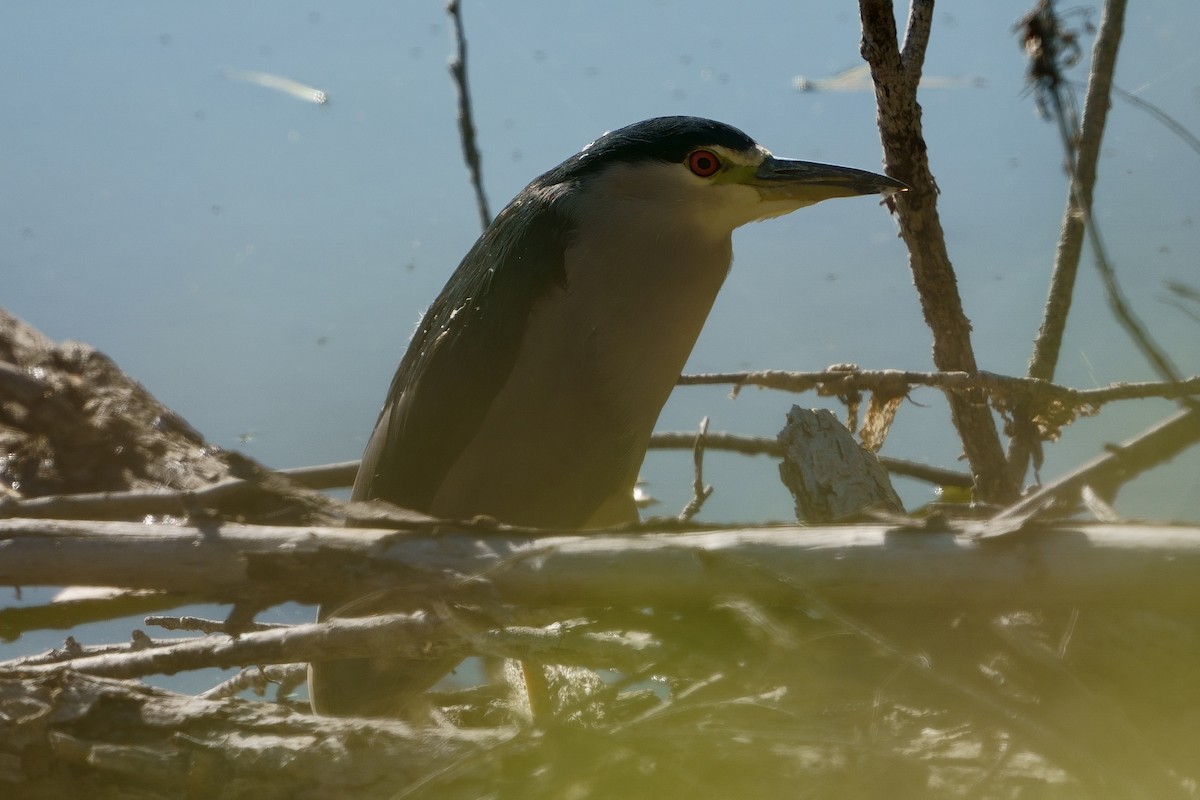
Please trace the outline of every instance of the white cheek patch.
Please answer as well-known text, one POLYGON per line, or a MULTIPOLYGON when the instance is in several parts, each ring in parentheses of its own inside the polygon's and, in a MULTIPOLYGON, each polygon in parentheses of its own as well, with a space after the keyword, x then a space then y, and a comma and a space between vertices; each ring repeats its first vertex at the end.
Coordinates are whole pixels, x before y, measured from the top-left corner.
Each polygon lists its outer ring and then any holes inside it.
MULTIPOLYGON (((618 164, 589 179, 574 199, 586 199, 580 213, 609 216, 627 203, 636 203, 635 224, 667 226, 674 224, 702 228, 724 237, 736 228, 747 223, 788 213, 811 203, 801 200, 765 198, 756 187, 735 182, 716 182, 696 176, 682 163, 639 162, 632 164, 618 164)), ((754 169, 768 153, 763 147, 760 152, 739 152, 713 146, 712 150, 737 167, 754 169)))
POLYGON ((766 159, 771 157, 770 151, 760 145, 756 145, 754 149, 750 151, 733 150, 720 146, 714 146, 710 148, 720 156, 722 161, 728 165, 744 167, 758 167, 766 159))

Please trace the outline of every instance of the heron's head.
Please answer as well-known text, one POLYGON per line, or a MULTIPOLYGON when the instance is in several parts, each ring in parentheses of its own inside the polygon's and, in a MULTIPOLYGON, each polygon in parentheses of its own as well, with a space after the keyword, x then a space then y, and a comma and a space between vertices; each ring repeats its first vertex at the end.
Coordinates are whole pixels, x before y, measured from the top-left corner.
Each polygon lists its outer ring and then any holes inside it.
POLYGON ((699 222, 725 235, 745 223, 777 216, 832 198, 875 194, 888 195, 908 188, 904 184, 889 177, 853 168, 779 158, 740 130, 719 122, 695 117, 679 116, 648 119, 608 133, 533 183, 532 188, 552 192, 569 186, 576 199, 597 201, 586 203, 590 213, 603 213, 607 204, 630 203, 644 210, 644 225, 699 222))

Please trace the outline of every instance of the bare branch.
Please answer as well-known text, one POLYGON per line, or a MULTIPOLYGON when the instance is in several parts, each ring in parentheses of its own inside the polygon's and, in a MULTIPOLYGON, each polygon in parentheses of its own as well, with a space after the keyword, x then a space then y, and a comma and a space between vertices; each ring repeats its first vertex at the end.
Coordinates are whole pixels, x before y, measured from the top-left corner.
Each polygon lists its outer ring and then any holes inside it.
MULTIPOLYGON (((144 622, 147 626, 154 626, 173 631, 194 631, 206 634, 233 634, 225 621, 205 619, 192 616, 171 616, 155 615, 145 617, 144 622)), ((290 626, 285 624, 267 623, 253 623, 241 627, 237 634, 251 632, 285 628, 290 626)))
POLYGON ((273 683, 280 686, 280 696, 285 696, 306 680, 308 668, 308 664, 285 664, 279 665, 256 666, 244 668, 235 676, 198 695, 200 699, 214 700, 234 696, 247 689, 251 689, 259 696, 265 696, 267 685, 273 683))
POLYGON ((949 371, 931 373, 895 370, 853 370, 832 369, 819 372, 772 371, 694 374, 680 376, 679 385, 710 385, 733 384, 736 392, 745 385, 795 392, 817 389, 819 394, 831 396, 854 391, 871 391, 904 394, 914 386, 927 386, 954 392, 968 393, 982 390, 992 393, 1028 394, 1035 405, 1064 404, 1079 408, 1102 405, 1113 401, 1149 398, 1179 398, 1200 392, 1200 376, 1189 377, 1176 382, 1122 382, 1095 389, 1084 390, 1061 386, 1040 379, 1015 377, 979 370, 973 372, 949 371))
MULTIPOLYGON (((110 678, 134 678, 148 675, 245 664, 264 665, 333 660, 351 657, 381 657, 421 660, 476 654, 553 664, 632 670, 642 669, 661 656, 661 646, 649 638, 631 633, 585 630, 575 630, 575 626, 555 624, 545 628, 515 626, 493 627, 459 619, 452 612, 444 615, 421 611, 409 614, 385 614, 361 618, 335 618, 316 623, 277 627, 232 638, 224 635, 131 644, 98 652, 89 649, 71 653, 55 650, 53 659, 44 656, 0 663, 0 670, 19 669, 28 674, 68 667, 74 671, 110 678)), ((239 691, 258 677, 241 677, 223 690, 239 691)))
MULTIPOLYGON (((745 528, 684 533, 600 532, 566 535, 498 530, 487 536, 458 532, 448 524, 435 533, 317 527, 273 528, 228 524, 206 533, 193 528, 114 522, 52 522, 40 520, 2 520, 0 526, 0 584, 44 585, 62 583, 165 588, 216 600, 285 596, 305 603, 319 598, 325 586, 344 593, 350 580, 363 587, 415 592, 425 602, 434 597, 465 598, 475 605, 506 604, 530 608, 709 606, 715 596, 742 595, 764 604, 787 601, 774 582, 753 583, 717 568, 712 557, 723 554, 797 578, 832 602, 900 607, 943 606, 948 596, 964 607, 1020 598, 1031 606, 1052 602, 1118 604, 1135 595, 1144 603, 1197 604, 1194 575, 1200 561, 1200 540, 1193 529, 1131 525, 1077 526, 1047 530, 1010 550, 983 549, 953 531, 941 533, 887 525, 745 528), (1147 580, 1155 585, 1154 598, 1144 597, 1147 580)), ((251 636, 282 637, 281 631, 265 631, 251 636)))
POLYGON ((1181 412, 1121 445, 1109 445, 1107 453, 1081 466, 1008 507, 989 522, 999 532, 1009 532, 1002 527, 1008 521, 1026 518, 1050 511, 1056 516, 1068 515, 1078 506, 1083 488, 1090 487, 1104 502, 1110 502, 1122 485, 1146 470, 1168 461, 1200 440, 1200 409, 1193 408, 1181 412))
POLYGON ((694 438, 693 446, 694 477, 692 498, 678 516, 678 520, 685 523, 693 519, 700 510, 704 503, 714 490, 711 485, 706 485, 703 480, 703 458, 707 440, 709 419, 706 415, 701 421, 699 432, 694 438))
MULTIPOLYGON (((744 436, 730 433, 709 431, 705 436, 705 448, 730 452, 751 456, 758 455, 765 455, 779 458, 782 454, 782 449, 777 440, 772 438, 744 436)), ((672 432, 655 432, 650 438, 650 449, 680 449, 695 450, 697 436, 695 432, 684 431, 672 432)))
POLYGON ((400 524, 419 524, 429 517, 388 504, 344 502, 317 491, 349 485, 357 471, 359 461, 277 471, 271 470, 234 451, 223 451, 221 455, 234 475, 200 489, 86 493, 48 496, 20 499, 0 498, 0 518, 13 517, 67 519, 134 519, 146 517, 178 518, 207 517, 217 514, 235 516, 258 503, 270 503, 272 507, 296 507, 305 509, 314 520, 328 522, 342 520, 372 524, 386 524, 385 519, 400 524))
POLYGON ((464 158, 469 172, 471 184, 475 193, 482 229, 486 230, 492 220, 482 180, 481 157, 478 148, 468 82, 467 63, 467 48, 459 0, 447 0, 446 11, 450 18, 456 51, 450 62, 449 67, 455 82, 458 95, 458 118, 464 158))
MULTIPOLYGON (((880 463, 892 474, 917 479, 940 486, 969 488, 974 485, 972 478, 964 473, 886 456, 878 456, 880 463)), ((706 434, 706 449, 733 452, 745 455, 765 455, 782 459, 784 449, 777 439, 742 436, 728 433, 711 431, 706 434)), ((650 445, 651 449, 693 449, 695 442, 695 434, 687 432, 656 432, 651 436, 650 445)))
MULTIPOLYGON (((1058 123, 1070 180, 1069 193, 1043 324, 1036 340, 1029 370, 1030 377, 1052 379, 1071 301, 1084 234, 1088 235, 1097 269, 1100 273, 1113 314, 1164 381, 1179 383, 1183 379, 1165 352, 1158 346, 1132 310, 1121 289, 1092 214, 1093 191, 1102 136, 1113 90, 1112 79, 1123 29, 1126 0, 1106 0, 1094 48, 1082 122, 1076 125, 1073 101, 1064 96, 1066 82, 1059 70, 1074 44, 1074 36, 1064 32, 1050 0, 1041 0, 1020 25, 1025 48, 1031 55, 1030 75, 1042 101, 1048 100, 1058 123)), ((1010 469, 1015 480, 1024 474, 1030 455, 1038 455, 1036 433, 1027 422, 1029 415, 1021 404, 1014 409, 1014 437, 1009 450, 1010 469)), ((1187 402, 1186 395, 1179 395, 1181 402, 1187 402)))
MULTIPOLYGON (((1136 95, 1112 84, 1111 88, 1114 94, 1134 106, 1145 111, 1158 120, 1196 153, 1200 155, 1200 139, 1175 118, 1156 105, 1147 101, 1136 95)), ((1085 106, 1085 119, 1087 111, 1085 106)))
POLYGON ((219 635, 173 641, 159 641, 152 647, 84 656, 45 666, 22 665, 25 672, 56 669, 65 663, 73 670, 103 677, 130 678, 213 667, 226 668, 243 664, 280 664, 356 656, 393 655, 416 660, 463 650, 443 622, 424 614, 393 614, 361 619, 341 619, 251 633, 235 638, 219 635))
MULTIPOLYGON (((977 366, 971 344, 971 325, 963 310, 937 209, 937 187, 930 168, 916 93, 933 16, 932 0, 912 0, 903 58, 899 50, 892 0, 859 0, 863 28, 861 53, 871 68, 877 103, 877 114, 887 174, 907 184, 911 190, 889 198, 910 254, 910 265, 927 323, 933 334, 933 361, 939 369, 975 373, 977 366)), ((1007 473, 1003 448, 990 411, 983 397, 970 392, 949 395, 951 412, 982 500, 1004 502, 1017 496, 1017 486, 1007 473)))
MULTIPOLYGON (((1028 371, 1029 377, 1050 380, 1054 377, 1074 291, 1086 223, 1086 212, 1091 208, 1099 155, 1109 107, 1112 79, 1123 26, 1124 0, 1114 9, 1107 4, 1099 35, 1094 45, 1082 125, 1078 131, 1064 128, 1064 147, 1069 163, 1070 184, 1042 324, 1036 337, 1028 371)), ((1060 112, 1059 119, 1065 125, 1066 102, 1062 96, 1064 80, 1059 70, 1063 45, 1057 18, 1050 3, 1040 0, 1020 27, 1026 52, 1031 56, 1030 79, 1060 112)), ((1030 443, 1018 435, 1010 445, 1009 458, 1015 473, 1023 476, 1030 452, 1030 443)))

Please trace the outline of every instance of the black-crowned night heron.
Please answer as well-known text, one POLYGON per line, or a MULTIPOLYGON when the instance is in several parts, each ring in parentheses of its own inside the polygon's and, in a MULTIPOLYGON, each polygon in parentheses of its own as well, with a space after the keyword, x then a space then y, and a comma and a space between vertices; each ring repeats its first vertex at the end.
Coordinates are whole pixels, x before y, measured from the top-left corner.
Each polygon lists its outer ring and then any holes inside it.
MULTIPOLYGON (((719 122, 693 117, 661 117, 609 132, 528 185, 497 217, 470 250, 424 316, 397 371, 363 458, 352 496, 357 500, 380 499, 448 519, 488 515, 507 524, 583 530, 637 521, 633 489, 655 423, 695 343, 732 262, 731 233, 741 225, 787 213, 830 198, 892 193, 905 187, 891 178, 856 169, 777 158, 741 131, 719 122)), ((391 689, 401 693, 437 677, 437 668, 406 679, 404 662, 355 660, 314 666, 311 685, 315 709, 326 714, 388 714, 391 689)))

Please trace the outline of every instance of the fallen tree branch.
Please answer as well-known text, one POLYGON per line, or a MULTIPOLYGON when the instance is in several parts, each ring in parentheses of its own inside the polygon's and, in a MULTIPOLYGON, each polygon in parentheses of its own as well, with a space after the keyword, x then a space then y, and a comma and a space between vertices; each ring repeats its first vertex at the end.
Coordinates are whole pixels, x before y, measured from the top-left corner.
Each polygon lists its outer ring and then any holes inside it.
POLYGON ((981 526, 980 535, 986 537, 1011 532, 1010 524, 1047 512, 1059 517, 1071 514, 1081 501, 1081 494, 1087 486, 1106 502, 1110 502, 1121 486, 1142 472, 1169 460, 1200 440, 1200 408, 1193 408, 1179 413, 1120 445, 1109 445, 1107 453, 1095 458, 1008 507, 981 526))
POLYGON ((946 596, 965 606, 984 606, 1018 596, 1026 603, 1118 604, 1151 593, 1157 603, 1200 605, 1195 569, 1200 565, 1200 536, 1194 528, 1140 525, 1058 525, 998 548, 954 532, 914 532, 902 526, 876 525, 718 530, 685 533, 603 532, 563 536, 501 529, 489 534, 454 532, 449 524, 437 533, 335 528, 269 528, 232 524, 205 529, 113 522, 53 522, 37 520, 0 520, 0 585, 115 585, 176 591, 221 602, 265 603, 276 598, 311 603, 344 594, 349 581, 364 589, 399 589, 427 599, 436 593, 534 608, 682 606, 706 607, 723 595, 747 596, 765 604, 787 598, 774 581, 746 582, 745 574, 721 569, 716 555, 735 557, 742 563, 762 563, 836 602, 852 605, 944 606, 946 596))

